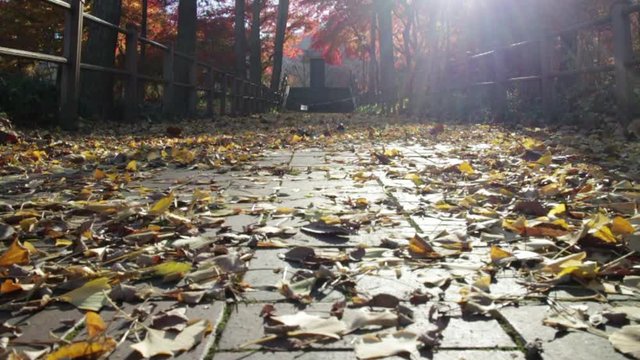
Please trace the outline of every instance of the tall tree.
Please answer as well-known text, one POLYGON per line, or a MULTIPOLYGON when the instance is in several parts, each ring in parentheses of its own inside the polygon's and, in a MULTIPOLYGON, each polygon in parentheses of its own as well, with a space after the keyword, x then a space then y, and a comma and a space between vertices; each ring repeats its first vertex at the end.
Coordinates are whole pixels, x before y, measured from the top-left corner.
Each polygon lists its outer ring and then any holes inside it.
POLYGON ((394 46, 393 31, 392 10, 394 5, 392 0, 375 0, 374 4, 378 19, 379 29, 380 59, 380 71, 383 102, 389 105, 395 101, 396 95, 396 80, 395 75, 394 46))
MULTIPOLYGON (((176 45, 176 50, 195 57, 196 45, 197 13, 197 0, 180 0, 178 10, 178 33, 176 45)), ((175 59, 176 69, 175 75, 178 82, 185 83, 190 83, 191 61, 178 57, 175 59)), ((176 103, 174 108, 179 111, 194 110, 192 101, 189 97, 189 91, 183 88, 176 91, 176 103), (192 109, 188 109, 190 106, 192 109)))
POLYGON ((273 68, 271 82, 271 89, 274 91, 278 91, 282 74, 283 52, 285 36, 287 26, 289 11, 289 0, 280 0, 278 4, 278 10, 276 30, 274 54, 273 59, 273 68))
POLYGON ((252 4, 252 12, 250 40, 250 79, 252 83, 260 84, 262 76, 261 45, 260 33, 261 27, 261 11, 264 4, 264 0, 254 0, 252 4))
MULTIPOLYGON (((113 116, 114 85, 114 80, 112 74, 101 72, 91 72, 87 71, 83 73, 81 87, 84 100, 88 106, 89 111, 96 115, 106 118, 113 116)), ((113 30, 92 22, 88 22, 88 38, 86 49, 83 53, 83 62, 104 67, 113 68, 114 66, 118 34, 113 30)), ((90 2, 92 15, 114 24, 120 24, 121 14, 121 0, 94 0, 90 2)))
POLYGON ((370 60, 369 67, 369 80, 368 89, 369 93, 372 98, 377 94, 378 88, 378 72, 377 49, 377 35, 378 31, 377 22, 377 16, 375 11, 372 11, 371 21, 370 28, 370 39, 369 56, 370 60))
POLYGON ((236 59, 236 75, 241 78, 246 78, 246 50, 245 15, 245 0, 235 0, 235 19, 234 34, 235 40, 234 51, 236 59))

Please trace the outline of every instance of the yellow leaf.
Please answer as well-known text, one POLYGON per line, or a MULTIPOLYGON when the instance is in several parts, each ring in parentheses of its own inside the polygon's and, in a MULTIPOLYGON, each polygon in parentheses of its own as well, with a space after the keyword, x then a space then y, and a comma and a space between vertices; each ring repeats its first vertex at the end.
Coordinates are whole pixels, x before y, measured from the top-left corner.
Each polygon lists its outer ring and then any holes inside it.
POLYGON ((591 261, 583 262, 576 260, 570 260, 561 265, 561 271, 557 275, 558 278, 567 275, 571 275, 578 278, 586 280, 593 279, 598 275, 599 268, 596 262, 591 261))
POLYGON ((459 169, 461 173, 468 175, 473 175, 474 171, 472 165, 467 162, 466 161, 459 165, 458 166, 458 171, 459 169))
POLYGON ((523 145, 526 149, 531 150, 540 150, 544 149, 544 144, 541 143, 541 142, 531 138, 528 138, 523 141, 523 145))
POLYGON ((450 211, 456 208, 456 206, 446 203, 448 202, 443 201, 439 201, 434 204, 435 208, 441 211, 450 211))
POLYGON ((103 179, 108 176, 107 175, 105 172, 99 169, 96 169, 93 174, 95 180, 99 180, 98 181, 103 179))
POLYGON ((410 241, 409 246, 409 252, 414 256, 425 258, 439 258, 442 256, 437 253, 429 243, 421 237, 416 234, 410 241))
POLYGON ((355 202, 355 206, 358 208, 366 208, 369 204, 368 200, 365 198, 357 198, 355 202))
POLYGON ((556 216, 562 214, 566 212, 566 205, 564 204, 559 204, 549 211, 548 215, 549 217, 556 216))
POLYGON ((20 221, 20 224, 19 224, 22 230, 26 232, 30 232, 33 228, 33 226, 39 221, 34 217, 30 217, 32 218, 26 218, 20 221))
POLYGON ((107 327, 100 315, 92 311, 88 311, 85 316, 85 324, 89 337, 91 338, 95 337, 104 333, 107 327))
POLYGON ((590 229, 598 229, 610 223, 610 221, 608 217, 601 213, 597 213, 594 217, 590 219, 586 226, 590 229))
POLYGON ((44 157, 45 159, 47 155, 45 151, 37 150, 35 150, 31 152, 31 157, 36 161, 41 161, 44 157))
POLYGON ((521 234, 525 232, 527 227, 527 222, 525 217, 519 217, 518 219, 514 220, 504 219, 502 223, 503 228, 511 231, 517 233, 521 234))
POLYGON ((384 155, 391 158, 396 157, 400 155, 400 151, 399 150, 394 148, 395 149, 387 149, 384 151, 384 155))
POLYGON ((174 196, 172 192, 171 194, 157 201, 152 207, 149 212, 149 214, 154 215, 160 215, 167 211, 173 202, 175 197, 174 196))
POLYGON ((73 241, 66 239, 56 239, 55 247, 67 247, 73 245, 73 241))
POLYGON ((35 254, 39 252, 32 243, 28 242, 29 241, 24 241, 22 245, 29 253, 30 254, 35 254))
POLYGON ((405 176, 406 181, 407 180, 411 180, 416 186, 419 186, 423 184, 423 182, 419 175, 415 173, 410 173, 405 176))
POLYGON ((302 141, 303 139, 304 138, 296 134, 294 134, 291 139, 290 142, 290 144, 296 144, 302 141))
POLYGON ((552 273, 556 273, 556 274, 560 272, 564 269, 568 267, 567 264, 572 264, 576 261, 580 262, 585 259, 587 255, 586 252, 580 252, 563 257, 552 261, 545 264, 545 266, 541 271, 552 273))
POLYGON ((107 338, 99 341, 83 341, 69 344, 61 347, 46 357, 46 360, 59 360, 68 359, 91 358, 97 358, 104 354, 111 352, 117 345, 116 341, 111 338, 107 338))
POLYGON ((544 186, 539 190, 541 195, 548 197, 553 196, 559 193, 560 192, 560 188, 558 184, 556 183, 552 183, 545 186, 544 186))
POLYGON ((174 148, 172 151, 172 155, 173 159, 182 164, 185 165, 192 163, 195 159, 195 153, 187 149, 180 149, 174 148))
POLYGON ((497 264, 501 263, 504 259, 510 258, 514 255, 505 250, 504 250, 497 246, 493 245, 490 251, 490 255, 492 263, 497 264))
POLYGON ((12 292, 22 291, 22 287, 18 284, 17 284, 12 280, 10 279, 6 279, 0 286, 0 293, 3 294, 14 293, 12 292))
POLYGON ((334 215, 328 215, 321 217, 320 220, 329 225, 341 224, 341 220, 338 216, 334 215))
POLYGON ((614 234, 625 235, 633 234, 635 230, 629 221, 619 216, 614 218, 612 222, 611 229, 614 234))
POLYGON ((598 230, 593 233, 593 236, 607 243, 615 243, 618 241, 617 240, 615 236, 611 231, 611 229, 607 226, 603 226, 598 230))
POLYGON ((552 161, 552 156, 551 152, 547 151, 542 157, 537 160, 537 163, 544 166, 548 166, 551 165, 552 161))
POLYGON ((277 215, 288 215, 292 214, 296 211, 294 208, 284 207, 280 207, 276 209, 274 213, 277 215))
POLYGON ((481 273, 474 281, 473 286, 487 292, 491 291, 490 290, 491 281, 491 277, 490 275, 485 273, 481 273))
POLYGON ((29 263, 29 253, 28 249, 21 245, 19 241, 15 240, 12 244, 7 251, 0 256, 0 267, 8 267, 14 265, 25 265, 29 263))
POLYGON ((152 267, 153 274, 157 276, 161 276, 168 280, 171 279, 182 278, 187 273, 191 270, 192 266, 190 263, 169 261, 152 267))
POLYGON ((126 170, 129 171, 137 171, 137 161, 135 160, 131 160, 126 167, 126 170))

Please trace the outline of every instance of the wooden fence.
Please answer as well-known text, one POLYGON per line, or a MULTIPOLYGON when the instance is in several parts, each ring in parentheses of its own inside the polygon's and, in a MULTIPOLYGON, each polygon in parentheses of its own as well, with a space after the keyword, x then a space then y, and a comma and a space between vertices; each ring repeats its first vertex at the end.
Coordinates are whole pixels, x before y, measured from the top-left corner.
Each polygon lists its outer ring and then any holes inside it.
MULTIPOLYGON (((503 119, 507 115, 509 87, 515 84, 529 82, 536 82, 540 84, 542 111, 546 120, 552 120, 557 118, 559 114, 557 103, 556 89, 558 80, 588 74, 613 73, 615 81, 615 94, 618 121, 626 125, 633 115, 633 88, 631 83, 633 67, 640 65, 640 60, 634 54, 633 47, 630 14, 640 13, 640 5, 632 5, 626 1, 619 1, 612 6, 608 15, 561 30, 550 33, 541 33, 537 39, 517 43, 477 54, 468 55, 463 64, 450 62, 450 68, 462 68, 456 80, 450 82, 446 98, 451 98, 454 92, 461 92, 468 97, 480 88, 492 87, 491 106, 496 116, 503 119), (613 63, 597 64, 582 68, 557 71, 553 69, 554 51, 554 41, 560 37, 608 25, 613 36, 613 63), (507 69, 506 54, 519 50, 529 46, 538 46, 539 58, 533 60, 539 64, 539 73, 510 77, 507 69), (477 61, 490 61, 489 70, 483 72, 486 81, 476 81, 474 70, 478 68, 477 61)), ((451 110, 452 103, 444 99, 445 109, 451 110)), ((467 107, 466 112, 474 110, 467 107)), ((467 98, 465 103, 470 104, 467 98)))
POLYGON ((58 56, 4 47, 0 47, 0 56, 9 56, 58 64, 62 67, 59 93, 59 116, 63 125, 71 128, 75 126, 78 116, 82 70, 102 72, 126 78, 126 85, 124 89, 125 119, 135 119, 144 96, 139 96, 140 83, 147 82, 163 85, 163 112, 174 115, 176 88, 184 88, 188 94, 188 113, 175 115, 195 115, 199 92, 204 92, 206 99, 207 114, 212 116, 216 113, 223 115, 240 115, 264 112, 280 104, 281 98, 280 94, 261 84, 257 84, 218 69, 212 65, 199 61, 195 55, 178 52, 172 46, 162 44, 140 36, 135 25, 129 24, 124 28, 84 12, 84 0, 39 0, 65 10, 65 19, 63 56, 58 56), (126 36, 125 50, 125 69, 81 63, 83 24, 85 20, 89 21, 126 36), (139 73, 139 48, 146 45, 160 49, 164 54, 162 76, 151 76, 139 73), (175 62, 179 57, 189 64, 189 83, 177 82, 174 75, 175 62), (198 77, 198 71, 204 70, 205 77, 198 77), (213 108, 216 100, 220 100, 218 109, 213 108), (228 102, 231 106, 227 109, 228 102))

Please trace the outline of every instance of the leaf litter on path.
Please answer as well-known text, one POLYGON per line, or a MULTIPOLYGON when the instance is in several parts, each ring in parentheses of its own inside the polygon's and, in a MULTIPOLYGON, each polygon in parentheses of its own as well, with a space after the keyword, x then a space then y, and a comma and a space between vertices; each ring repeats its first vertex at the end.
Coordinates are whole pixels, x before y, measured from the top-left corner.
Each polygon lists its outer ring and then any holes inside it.
MULTIPOLYGON (((310 305, 329 290, 343 295, 340 317, 298 314, 272 316, 279 338, 307 334, 331 340, 345 336, 357 336, 356 355, 363 358, 415 353, 422 346, 434 347, 438 336, 404 330, 413 318, 406 305, 427 306, 443 299, 458 299, 460 314, 483 314, 491 319, 503 306, 545 300, 558 290, 568 288, 588 291, 588 297, 554 299, 606 302, 612 296, 638 299, 640 270, 639 164, 640 147, 595 131, 579 136, 569 129, 508 128, 495 125, 434 125, 413 123, 401 117, 378 118, 356 114, 350 118, 306 117, 303 125, 292 115, 268 115, 262 123, 252 117, 213 123, 193 121, 168 128, 160 123, 144 129, 134 125, 95 128, 92 134, 32 133, 0 146, 0 268, 3 294, 0 310, 17 314, 45 310, 59 301, 87 312, 92 338, 34 348, 56 358, 81 354, 98 356, 114 350, 113 330, 93 316, 105 308, 118 311, 123 302, 134 304, 137 310, 123 314, 129 325, 126 340, 139 339, 131 348, 144 356, 176 354, 193 348, 210 330, 205 320, 185 320, 177 309, 154 315, 159 328, 141 326, 138 320, 146 302, 165 301, 195 305, 221 300, 241 302, 253 285, 244 281, 253 257, 269 248, 285 248, 273 270, 292 268, 270 290, 281 294, 283 300, 310 305), (293 179, 323 181, 323 190, 300 195, 287 191, 252 194, 248 183, 263 189, 271 176, 280 183, 293 179), (269 163, 269 154, 299 154, 308 150, 322 152, 322 162, 304 168, 269 163), (493 293, 507 271, 515 277, 518 289, 493 293), (394 282, 394 289, 367 285, 371 279, 394 282), (241 215, 254 221, 239 227, 233 223, 241 215)), ((637 357, 636 315, 632 304, 602 315, 624 314, 629 324, 610 335, 614 348, 637 357)), ((548 317, 547 325, 584 331, 583 320, 575 321, 565 315, 548 317)), ((15 336, 8 339, 22 343, 29 340, 15 336)))

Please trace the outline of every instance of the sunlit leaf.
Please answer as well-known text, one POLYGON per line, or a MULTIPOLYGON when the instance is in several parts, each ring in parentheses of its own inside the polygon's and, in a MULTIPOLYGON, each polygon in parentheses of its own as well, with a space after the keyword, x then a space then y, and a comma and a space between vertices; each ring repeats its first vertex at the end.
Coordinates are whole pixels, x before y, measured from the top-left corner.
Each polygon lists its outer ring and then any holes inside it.
POLYGON ((459 168, 460 172, 467 175, 471 175, 475 172, 473 168, 469 163, 465 161, 459 165, 458 166, 458 170, 459 168))
POLYGON ((23 246, 17 239, 11 245, 0 257, 0 267, 8 267, 14 265, 24 265, 29 263, 29 253, 28 249, 23 246))
POLYGON ((547 166, 551 165, 553 158, 552 160, 552 156, 551 152, 546 152, 541 158, 537 160, 537 164, 539 164, 543 166, 547 166))
POLYGON ((167 211, 172 204, 175 198, 172 192, 171 194, 157 201, 152 207, 149 212, 150 214, 155 215, 160 215, 167 211))
POLYGON ((90 338, 95 337, 104 333, 107 327, 104 321, 100 316, 100 315, 92 311, 88 311, 85 316, 85 325, 88 334, 90 338))
POLYGON ((107 297, 106 293, 111 289, 108 278, 102 277, 89 281, 82 286, 59 297, 60 300, 70 303, 83 310, 98 311, 106 304, 107 297))
POLYGON ((403 354, 412 354, 412 358, 419 358, 418 349, 420 343, 416 334, 408 331, 399 331, 391 334, 378 335, 373 334, 362 337, 359 343, 355 344, 355 352, 358 359, 374 359, 403 354))
POLYGON ((137 162, 136 160, 132 160, 127 164, 126 169, 128 171, 133 171, 131 172, 137 171, 137 162))
POLYGON ((422 258, 438 258, 443 257, 437 253, 429 243, 423 238, 416 234, 409 242, 409 252, 412 256, 422 258))
POLYGON ((144 340, 138 343, 131 345, 131 348, 140 353, 143 357, 148 358, 159 355, 163 355, 172 356, 177 353, 183 351, 187 351, 191 349, 202 340, 204 336, 210 327, 209 323, 203 319, 188 326, 176 335, 173 331, 158 330, 150 328, 146 329, 147 333, 144 340))
POLYGON ((612 221, 611 230, 614 234, 622 235, 626 235, 633 234, 635 230, 633 226, 632 226, 630 222, 623 218, 618 216, 619 217, 615 217, 612 221))
POLYGON ((182 262, 177 262, 171 261, 156 265, 152 269, 154 275, 157 276, 163 277, 167 280, 180 278, 185 276, 192 268, 192 266, 190 263, 182 262))
POLYGON ((47 360, 55 360, 97 358, 104 354, 108 353, 114 350, 117 344, 116 341, 111 338, 100 339, 102 340, 90 341, 85 341, 77 342, 66 345, 64 345, 46 357, 47 360))
POLYGON ((502 249, 497 246, 493 245, 491 248, 490 252, 490 256, 492 263, 497 264, 503 264, 506 259, 514 259, 513 254, 507 251, 502 249))

